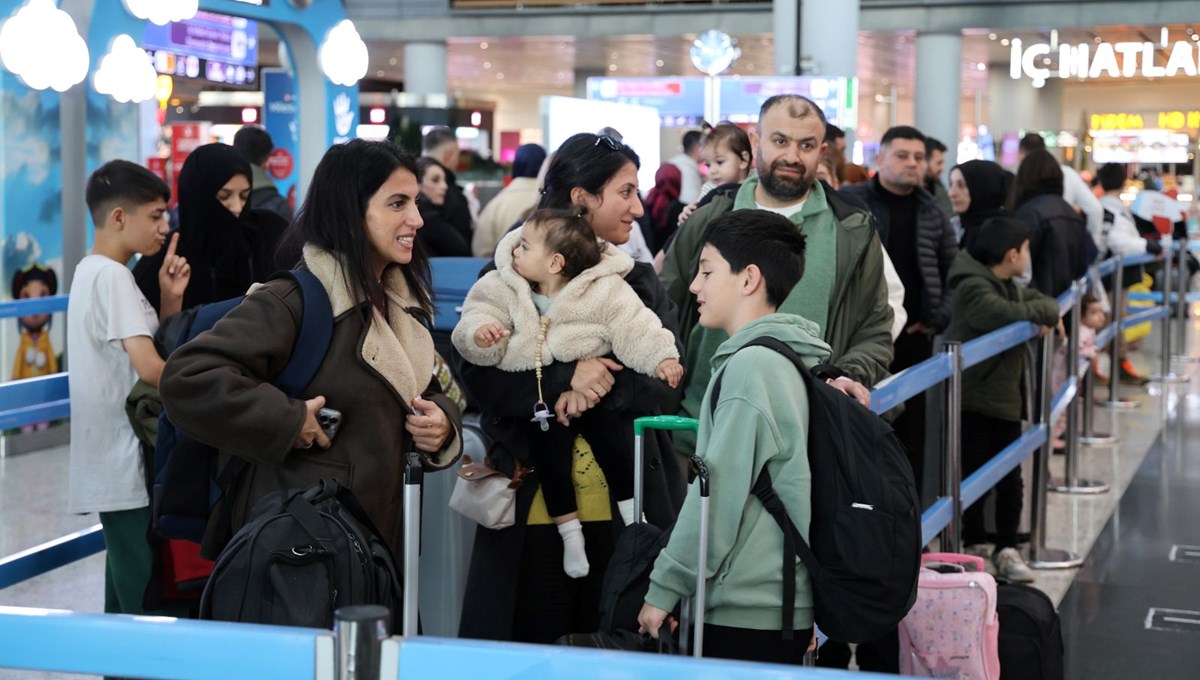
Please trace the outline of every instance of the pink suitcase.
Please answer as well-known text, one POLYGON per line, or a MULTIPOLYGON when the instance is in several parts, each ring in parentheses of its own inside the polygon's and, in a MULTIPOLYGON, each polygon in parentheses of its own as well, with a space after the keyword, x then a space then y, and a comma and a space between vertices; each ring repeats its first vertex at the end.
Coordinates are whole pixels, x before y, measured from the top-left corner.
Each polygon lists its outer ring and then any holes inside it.
POLYGON ((931 553, 923 555, 916 603, 899 627, 900 655, 900 673, 907 676, 969 680, 999 680, 997 590, 994 578, 985 572, 983 558, 963 554, 931 553))

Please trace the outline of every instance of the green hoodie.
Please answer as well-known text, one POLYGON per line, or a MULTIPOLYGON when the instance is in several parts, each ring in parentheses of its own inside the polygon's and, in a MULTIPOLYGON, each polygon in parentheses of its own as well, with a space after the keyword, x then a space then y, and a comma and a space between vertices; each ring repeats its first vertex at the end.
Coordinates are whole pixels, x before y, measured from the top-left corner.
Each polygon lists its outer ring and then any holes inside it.
MULTIPOLYGON (((703 408, 699 426, 698 447, 711 472, 709 545, 706 571, 708 580, 707 623, 758 630, 779 630, 782 616, 782 532, 750 490, 764 465, 768 466, 778 494, 802 536, 809 538, 811 476, 807 448, 809 419, 807 389, 790 360, 764 346, 737 351, 753 339, 767 335, 784 341, 811 365, 827 361, 830 347, 817 337, 817 325, 797 315, 775 313, 750 322, 718 347, 711 361, 713 376, 725 373, 716 415, 703 408)), ((655 562, 645 602, 670 612, 682 597, 694 595, 698 553, 699 489, 692 484, 670 540, 655 562)), ((813 601, 807 571, 797 563, 794 628, 803 629, 813 626, 813 601)), ((708 404, 714 382, 710 381, 703 403, 708 404)))
MULTIPOLYGON (((1019 287, 1011 279, 1001 280, 989 268, 973 258, 967 251, 961 251, 953 262, 948 272, 948 286, 954 292, 951 320, 946 332, 946 340, 963 342, 971 340, 1015 322, 1027 321, 1046 326, 1056 325, 1059 318, 1057 302, 1035 289, 1019 287)), ((1027 361, 1027 347, 1019 345, 964 371, 962 386, 962 409, 1007 421, 1021 421, 1025 412, 1025 376, 1027 361)))

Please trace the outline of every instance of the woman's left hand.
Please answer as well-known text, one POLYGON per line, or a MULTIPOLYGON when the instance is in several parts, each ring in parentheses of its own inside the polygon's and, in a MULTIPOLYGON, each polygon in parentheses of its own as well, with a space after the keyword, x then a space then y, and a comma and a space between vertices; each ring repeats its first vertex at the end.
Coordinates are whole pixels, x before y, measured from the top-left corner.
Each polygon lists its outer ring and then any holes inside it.
POLYGON ((433 453, 440 451, 445 447, 453 430, 448 418, 439 406, 434 402, 418 397, 414 400, 413 407, 422 412, 422 415, 409 415, 406 419, 406 429, 413 436, 414 446, 418 451, 433 453))

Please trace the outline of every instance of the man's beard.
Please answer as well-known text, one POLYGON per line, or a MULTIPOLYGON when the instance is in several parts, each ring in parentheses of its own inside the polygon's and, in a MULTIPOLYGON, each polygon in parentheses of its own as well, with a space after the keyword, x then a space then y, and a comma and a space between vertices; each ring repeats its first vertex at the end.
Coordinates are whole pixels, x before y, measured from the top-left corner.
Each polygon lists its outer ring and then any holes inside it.
POLYGON ((769 169, 762 167, 761 162, 758 167, 760 184, 769 195, 780 201, 796 201, 806 196, 813 184, 813 178, 803 164, 790 164, 780 161, 775 161, 769 169), (775 174, 775 169, 785 167, 797 169, 800 174, 795 180, 785 179, 775 174))

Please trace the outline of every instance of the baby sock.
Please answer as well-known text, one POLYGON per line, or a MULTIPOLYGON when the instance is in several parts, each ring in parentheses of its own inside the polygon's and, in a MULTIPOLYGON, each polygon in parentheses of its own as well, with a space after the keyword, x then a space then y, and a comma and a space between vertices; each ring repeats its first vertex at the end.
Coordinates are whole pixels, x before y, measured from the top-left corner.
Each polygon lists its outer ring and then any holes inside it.
POLYGON ((564 544, 563 565, 565 573, 572 578, 581 578, 588 575, 590 566, 586 555, 581 523, 578 519, 574 519, 557 526, 564 544))
POLYGON ((617 504, 618 510, 625 525, 628 526, 636 522, 638 520, 634 516, 634 499, 631 498, 618 501, 617 504))

